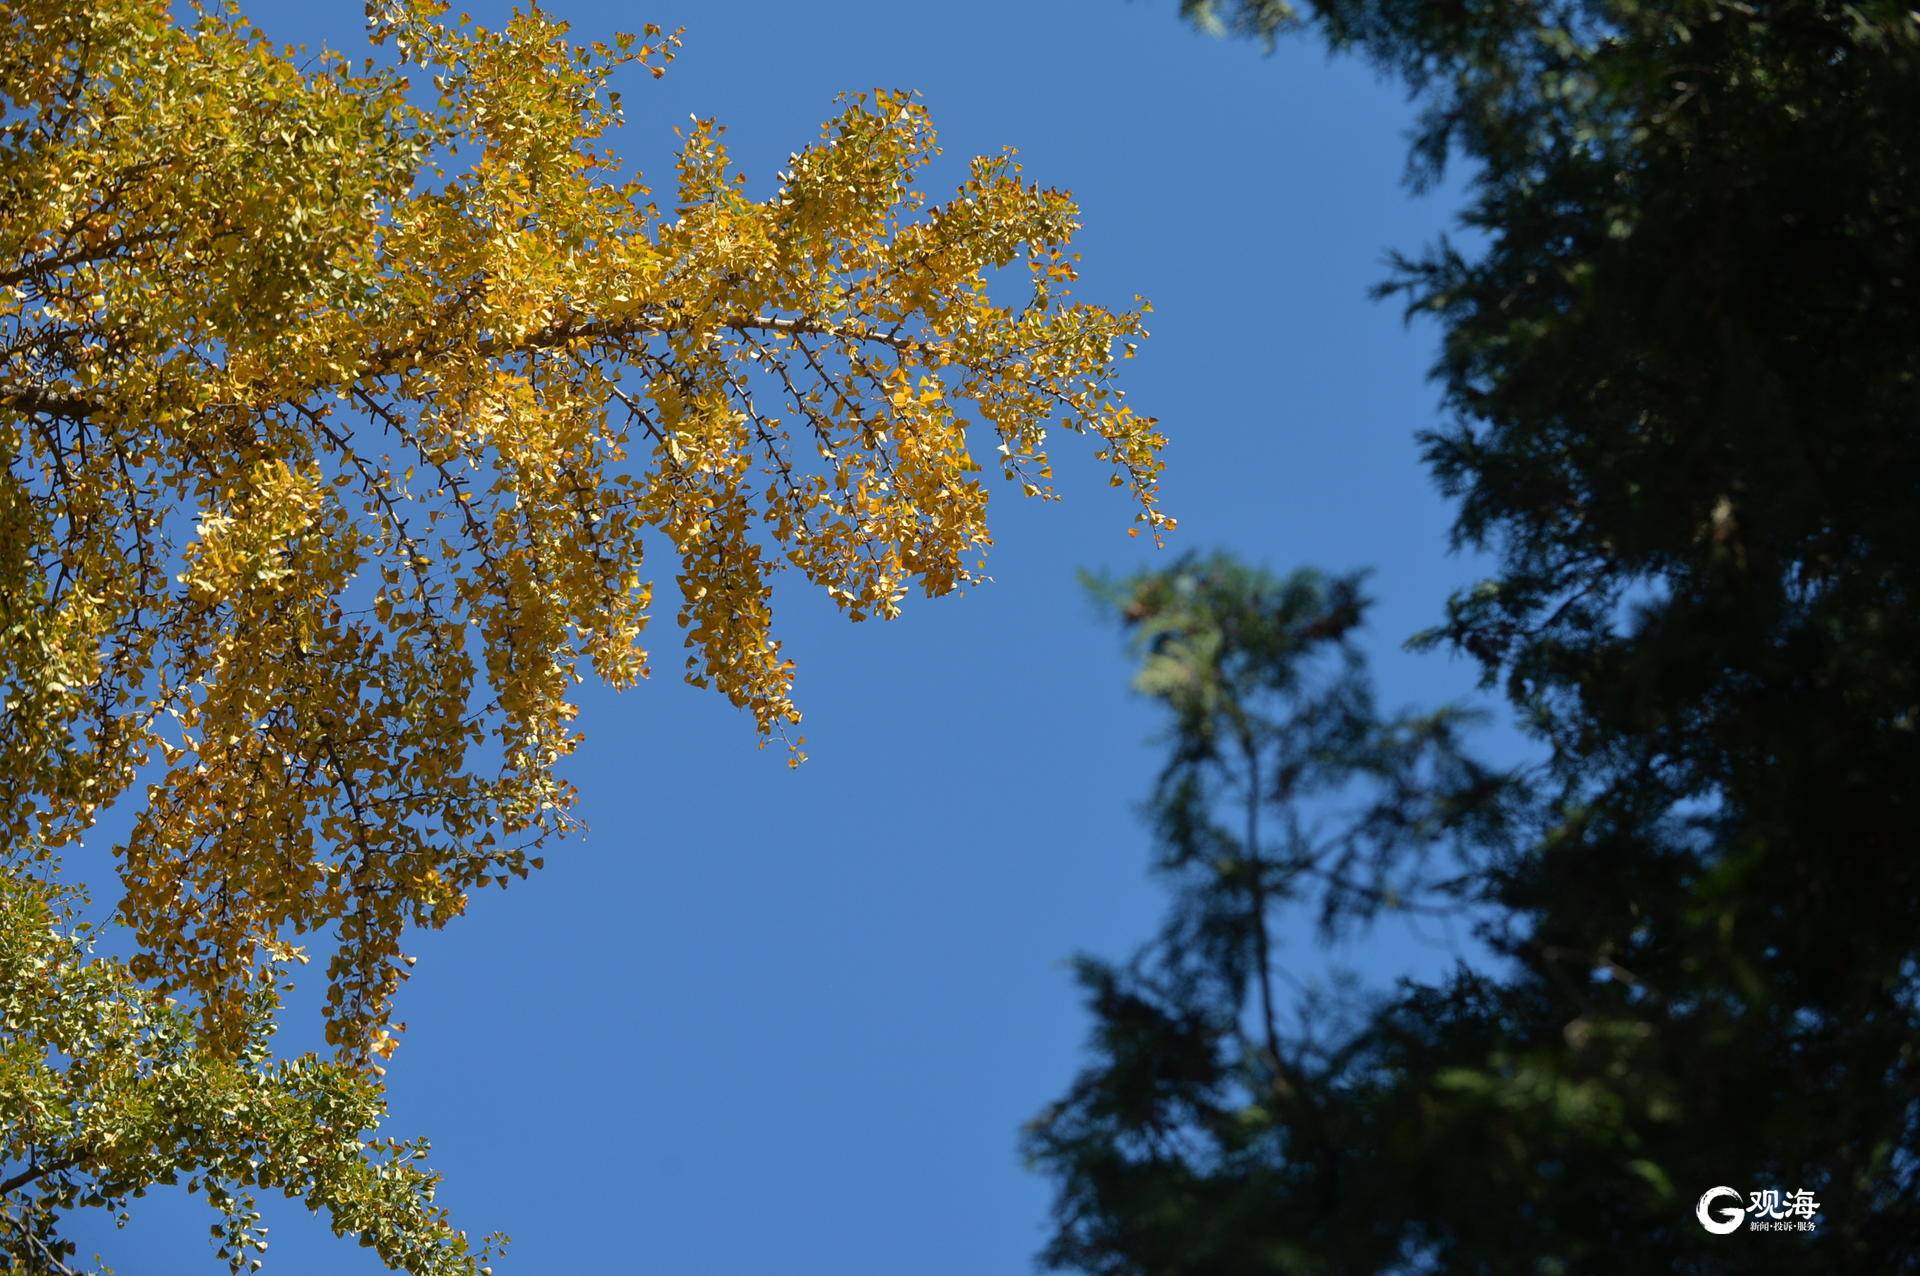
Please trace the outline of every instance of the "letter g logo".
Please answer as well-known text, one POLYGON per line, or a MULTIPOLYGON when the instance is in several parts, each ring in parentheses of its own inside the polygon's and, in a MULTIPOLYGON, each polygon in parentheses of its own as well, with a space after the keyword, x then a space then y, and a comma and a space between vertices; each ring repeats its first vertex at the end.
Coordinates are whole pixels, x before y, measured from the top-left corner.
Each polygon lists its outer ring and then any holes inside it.
POLYGON ((1702 1195, 1696 1207, 1696 1215, 1703 1228, 1712 1233, 1725 1235, 1736 1231, 1745 1220, 1746 1212, 1744 1206, 1738 1204, 1742 1198, 1740 1193, 1728 1187, 1720 1186, 1711 1189, 1702 1195), (1717 1217, 1709 1209, 1722 1197, 1731 1198, 1736 1204, 1721 1207, 1717 1217))

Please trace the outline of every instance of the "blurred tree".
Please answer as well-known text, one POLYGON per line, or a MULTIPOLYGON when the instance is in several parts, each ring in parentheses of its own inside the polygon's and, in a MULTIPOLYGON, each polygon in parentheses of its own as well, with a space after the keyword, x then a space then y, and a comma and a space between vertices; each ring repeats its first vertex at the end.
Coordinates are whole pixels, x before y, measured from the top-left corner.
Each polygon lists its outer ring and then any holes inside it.
MULTIPOLYGON (((1054 1260, 1100 1272, 1205 1270, 1207 1228, 1271 1227, 1276 1242, 1238 1270, 1915 1270, 1920 1264, 1920 863, 1913 846, 1920 765, 1920 20, 1906 4, 1786 0, 1489 4, 1322 0, 1293 9, 1266 3, 1190 5, 1218 26, 1273 37, 1297 24, 1406 81, 1425 110, 1412 147, 1414 180, 1431 180, 1451 155, 1469 163, 1466 223, 1482 247, 1404 257, 1387 288, 1442 324, 1440 378, 1453 421, 1424 437, 1434 473, 1460 506, 1456 537, 1497 557, 1498 573, 1453 598, 1446 624, 1425 638, 1470 652, 1550 752, 1511 852, 1493 851, 1473 892, 1497 964, 1403 996, 1349 1035, 1317 1091, 1357 1164, 1329 1188, 1305 1128, 1278 1109, 1260 1118, 1259 1180, 1223 1214, 1173 1174, 1133 1204, 1066 1191, 1054 1260), (1820 1204, 1812 1234, 1710 1236, 1692 1216, 1698 1194, 1717 1186, 1810 1191, 1820 1204), (1134 1238, 1156 1224, 1180 1230, 1151 1251, 1134 1238)), ((1129 1166, 1154 1163, 1151 1144, 1109 1145, 1129 1166)))
MULTIPOLYGON (((1357 639, 1368 606, 1359 578, 1300 570, 1282 579, 1218 555, 1116 582, 1096 581, 1095 592, 1123 617, 1141 661, 1134 685, 1168 710, 1168 758, 1147 808, 1157 847, 1155 866, 1176 897, 1160 936, 1125 968, 1083 957, 1078 968, 1096 1014, 1095 1063, 1029 1133, 1029 1153, 1061 1179, 1060 1230, 1046 1256, 1051 1263, 1097 1271, 1212 1272, 1275 1270, 1344 1234, 1349 1210, 1364 1213, 1378 1189, 1362 1143, 1369 1116, 1353 1091, 1365 1044, 1356 1007, 1292 991, 1306 986, 1276 958, 1281 936, 1309 922, 1325 940, 1363 930, 1381 915, 1452 914, 1477 885, 1473 865, 1502 840, 1512 779, 1476 763, 1461 750, 1464 710, 1382 716, 1357 639)), ((1381 1252, 1356 1232, 1354 1253, 1381 1252)))
POLYGON ((657 29, 585 46, 537 7, 490 31, 435 0, 373 0, 366 11, 378 56, 363 64, 275 47, 230 4, 144 0, 0 0, 0 823, 6 1023, 0 1051, 0 1220, 16 1265, 64 1262, 53 1218, 190 1175, 244 1232, 247 1185, 297 1194, 410 1271, 460 1270, 481 1261, 431 1204, 433 1182, 408 1151, 370 1140, 409 930, 458 917, 472 889, 526 875, 539 845, 568 827, 572 793, 556 769, 575 746, 573 686, 590 673, 623 688, 647 673, 642 535, 652 528, 672 552, 690 678, 750 710, 764 739, 799 723, 771 613, 770 573, 790 565, 855 619, 894 616, 911 587, 942 595, 972 582, 988 540, 978 447, 1030 495, 1051 495, 1046 430, 1091 433, 1156 538, 1160 437, 1115 386, 1141 317, 1072 300, 1077 211, 1069 195, 1029 183, 1010 154, 976 160, 952 200, 932 205, 914 183, 938 151, 926 111, 905 93, 852 96, 761 201, 747 199, 711 120, 687 129, 669 212, 605 145, 620 117, 617 69, 662 73, 678 39, 657 29), (70 896, 49 886, 56 857, 120 802, 136 808, 118 854, 125 960, 76 949, 70 896), (306 942, 323 948, 332 1061, 271 1062, 266 1047, 279 989, 306 942), (1020 304, 996 305, 989 285, 1008 269, 1020 304))

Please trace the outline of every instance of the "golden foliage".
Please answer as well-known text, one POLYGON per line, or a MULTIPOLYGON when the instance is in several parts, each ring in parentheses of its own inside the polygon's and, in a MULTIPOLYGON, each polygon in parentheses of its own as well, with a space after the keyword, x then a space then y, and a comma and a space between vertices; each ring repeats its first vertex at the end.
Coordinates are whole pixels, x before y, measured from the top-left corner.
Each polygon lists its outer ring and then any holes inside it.
POLYGON ((567 827, 572 792, 555 768, 575 746, 573 687, 589 674, 622 688, 647 674, 645 540, 669 550, 689 679, 750 710, 763 736, 786 736, 800 719, 771 609, 770 577, 790 566, 856 619, 895 616, 910 590, 943 595, 974 580, 988 536, 979 451, 1029 495, 1050 495, 1049 428, 1090 434, 1153 535, 1172 525, 1154 504, 1162 439, 1113 384, 1141 317, 1074 301, 1073 200, 1028 182, 1011 154, 979 159, 951 198, 932 203, 915 181, 939 152, 926 111, 910 94, 850 96, 764 199, 750 199, 711 120, 686 127, 667 207, 608 150, 622 66, 662 73, 678 41, 657 29, 585 47, 539 10, 490 31, 421 0, 377 0, 368 15, 388 62, 278 51, 231 6, 176 24, 167 0, 0 0, 0 450, 0 680, 0 837, 51 854, 142 785, 134 829, 118 850, 138 980, 200 1008, 205 1049, 236 1048, 269 958, 309 935, 330 945, 328 1036, 349 1060, 390 1054, 404 930, 459 915, 471 889, 526 874, 539 843, 567 827), (993 281, 1008 269, 1021 279, 1019 305, 995 301, 993 281))

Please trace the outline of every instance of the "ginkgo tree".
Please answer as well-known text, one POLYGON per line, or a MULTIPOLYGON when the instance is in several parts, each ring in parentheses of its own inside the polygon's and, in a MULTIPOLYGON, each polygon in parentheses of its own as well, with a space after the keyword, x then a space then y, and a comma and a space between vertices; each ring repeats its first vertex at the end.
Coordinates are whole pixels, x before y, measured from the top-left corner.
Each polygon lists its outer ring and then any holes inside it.
POLYGON ((976 159, 956 193, 935 202, 915 182, 940 152, 925 109, 910 93, 849 96, 763 199, 750 198, 713 121, 684 128, 671 193, 656 194, 609 149, 624 79, 663 74, 679 38, 656 28, 587 45, 537 6, 490 30, 432 0, 374 0, 366 15, 376 56, 359 63, 275 46, 234 7, 152 0, 0 0, 0 833, 8 850, 1 904, 0 1220, 16 1265, 65 1263, 56 1217, 77 1204, 117 1205, 149 1184, 191 1179, 227 1211, 223 1251, 236 1267, 255 1260, 249 1187, 295 1194, 412 1271, 468 1270, 484 1259, 432 1204, 433 1180, 411 1148, 377 1141, 380 1062, 394 1052, 407 932, 456 918, 474 889, 525 875, 570 823, 573 689, 588 676, 624 689, 649 672, 643 633, 656 606, 643 541, 665 547, 689 681, 714 688, 800 757, 792 666, 774 632, 771 578, 791 570, 856 619, 893 617, 911 591, 941 596, 975 581, 987 544, 985 470, 1050 497, 1049 429, 1087 434, 1153 537, 1173 526, 1155 502, 1163 439, 1115 385, 1146 307, 1117 312, 1075 300, 1074 201, 1028 181, 1011 153, 976 159), (131 810, 114 887, 131 957, 93 956, 56 870, 62 855, 111 810, 131 810), (283 983, 311 950, 323 957, 329 1059, 276 1060, 268 1043, 283 983))

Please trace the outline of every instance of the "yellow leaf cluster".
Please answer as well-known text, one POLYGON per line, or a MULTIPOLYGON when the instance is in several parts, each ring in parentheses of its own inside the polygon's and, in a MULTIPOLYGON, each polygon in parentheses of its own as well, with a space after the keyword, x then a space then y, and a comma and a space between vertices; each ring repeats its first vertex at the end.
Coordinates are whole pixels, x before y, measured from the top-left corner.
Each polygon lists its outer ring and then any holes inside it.
POLYGON ((57 849, 131 792, 140 812, 119 854, 137 977, 200 1008, 205 1048, 237 1043, 262 974, 302 936, 320 936, 328 956, 329 1035, 348 1059, 389 1054, 406 930, 458 916, 473 889, 526 874, 538 844, 567 827, 573 793, 556 768, 576 746, 574 687, 589 674, 623 688, 648 672, 646 542, 668 554, 689 677, 750 711, 762 735, 785 736, 800 720, 773 615, 772 578, 791 568, 857 619, 895 616, 909 593, 945 594, 971 582, 989 538, 982 459, 1029 494, 1052 496, 1048 430, 1088 434, 1154 535, 1172 525, 1155 504, 1161 437, 1115 386, 1116 365, 1142 333, 1141 316, 1075 301, 1074 201, 1029 181, 1011 153, 975 160, 959 190, 936 202, 917 183, 939 151, 925 108, 908 93, 852 95, 761 200, 749 197, 713 121, 684 127, 671 194, 657 197, 610 152, 621 68, 660 74, 678 41, 660 30, 584 47, 538 8, 490 31, 427 0, 375 0, 368 12, 384 56, 360 66, 275 48, 232 7, 195 7, 183 24, 168 0, 0 0, 0 683, 0 839, 57 849))

